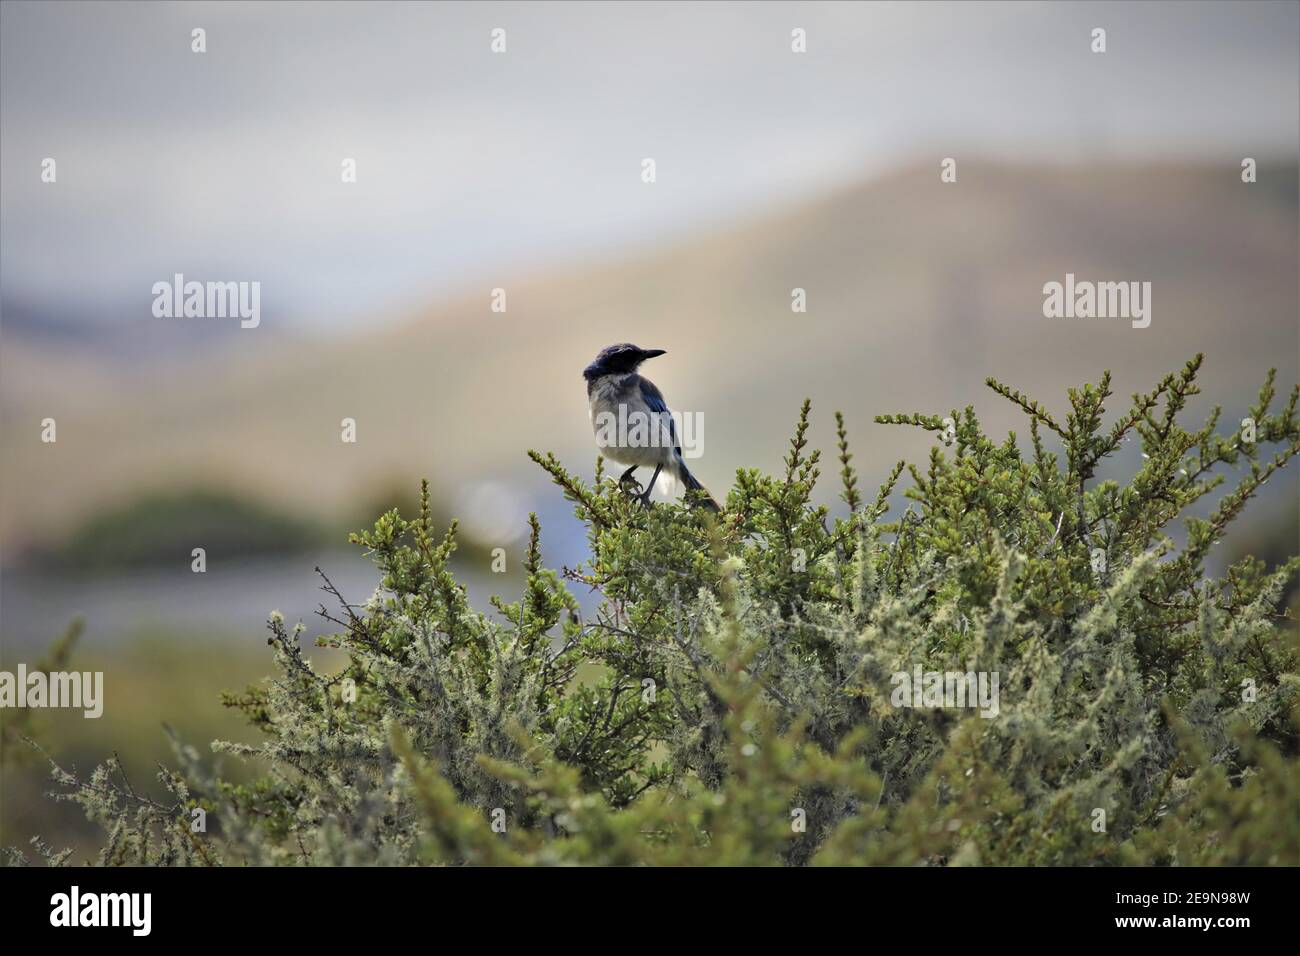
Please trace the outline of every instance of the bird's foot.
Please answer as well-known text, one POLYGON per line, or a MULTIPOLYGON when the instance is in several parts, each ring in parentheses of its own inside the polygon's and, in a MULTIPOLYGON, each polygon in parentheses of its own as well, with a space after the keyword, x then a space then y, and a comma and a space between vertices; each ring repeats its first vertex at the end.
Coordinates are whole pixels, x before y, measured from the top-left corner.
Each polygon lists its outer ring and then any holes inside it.
POLYGON ((621 489, 632 497, 640 497, 640 493, 643 489, 641 484, 634 477, 635 466, 623 473, 618 482, 621 489))
POLYGON ((659 465, 655 469, 653 474, 645 488, 644 493, 638 497, 644 507, 648 508, 650 504, 650 496, 659 478, 663 466, 659 465))

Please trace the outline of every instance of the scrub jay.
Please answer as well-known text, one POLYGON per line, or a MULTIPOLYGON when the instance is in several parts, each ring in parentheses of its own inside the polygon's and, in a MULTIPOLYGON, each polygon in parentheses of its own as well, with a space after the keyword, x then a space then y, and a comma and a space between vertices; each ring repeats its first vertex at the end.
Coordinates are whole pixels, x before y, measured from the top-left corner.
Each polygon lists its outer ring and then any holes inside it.
POLYGON ((673 419, 661 392, 651 381, 636 373, 642 361, 665 354, 663 349, 641 349, 629 343, 620 343, 603 348, 593 362, 584 369, 591 419, 598 447, 610 460, 629 466, 620 479, 620 486, 639 485, 633 476, 637 467, 654 467, 654 473, 640 498, 641 502, 648 505, 651 492, 663 473, 662 490, 669 494, 679 480, 688 490, 699 492, 698 503, 715 512, 721 510, 704 486, 691 474, 683 458, 673 419))

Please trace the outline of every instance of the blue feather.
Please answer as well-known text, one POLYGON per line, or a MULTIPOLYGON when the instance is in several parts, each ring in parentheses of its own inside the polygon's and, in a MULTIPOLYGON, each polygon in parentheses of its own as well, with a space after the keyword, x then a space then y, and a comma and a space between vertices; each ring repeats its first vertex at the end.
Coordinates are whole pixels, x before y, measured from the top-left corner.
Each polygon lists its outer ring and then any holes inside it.
POLYGON ((679 460, 682 458, 680 446, 676 444, 678 440, 675 428, 675 422, 661 392, 653 382, 642 376, 635 376, 642 397, 649 410, 657 414, 668 413, 667 422, 670 435, 675 444, 674 450, 679 460))

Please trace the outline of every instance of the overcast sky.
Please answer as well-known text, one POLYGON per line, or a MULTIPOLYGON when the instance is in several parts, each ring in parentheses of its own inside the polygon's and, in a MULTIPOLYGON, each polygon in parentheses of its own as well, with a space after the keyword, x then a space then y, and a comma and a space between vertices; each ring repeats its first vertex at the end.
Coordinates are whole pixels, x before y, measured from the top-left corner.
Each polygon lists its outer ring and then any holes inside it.
POLYGON ((2 3, 0 22, 0 301, 78 321, 112 322, 149 312, 151 284, 181 271, 189 278, 262 281, 262 312, 299 329, 352 327, 519 267, 580 263, 754 215, 909 159, 971 155, 1094 161, 1108 158, 1293 159, 1300 150, 1300 4, 1279 3, 750 4, 2 3), (1107 28, 1107 54, 1090 53, 1090 30, 1107 28), (807 29, 807 54, 790 53, 790 30, 807 29), (358 183, 340 183, 342 158, 357 159, 358 183), (56 158, 58 184, 40 183, 40 163, 56 158), (657 162, 658 183, 639 181, 644 156, 657 162), (193 27, 207 30, 207 53, 190 52, 193 27), (493 27, 506 29, 507 53, 488 48, 493 27))

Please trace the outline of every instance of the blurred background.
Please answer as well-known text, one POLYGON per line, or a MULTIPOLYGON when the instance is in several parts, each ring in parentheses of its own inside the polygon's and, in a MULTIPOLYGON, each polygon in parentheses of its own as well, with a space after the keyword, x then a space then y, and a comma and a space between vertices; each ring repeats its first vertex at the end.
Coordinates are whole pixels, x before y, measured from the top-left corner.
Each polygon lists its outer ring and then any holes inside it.
MULTIPOLYGON (((1026 430, 1022 416, 982 384, 991 374, 1061 412, 1067 388, 1114 372, 1113 412, 1199 351, 1207 355, 1192 415, 1241 420, 1271 366, 1284 396, 1300 375, 1300 5, 1293 3, 808 4, 4 3, 0 8, 0 665, 29 664, 78 617, 86 626, 70 667, 105 671, 106 714, 98 721, 47 711, 34 731, 56 756, 86 771, 115 748, 139 778, 166 755, 163 720, 194 742, 243 733, 216 699, 268 672, 263 623, 272 608, 320 633, 317 564, 352 602, 367 598, 377 578, 346 536, 394 505, 408 512, 427 476, 440 520, 463 519, 459 568, 476 602, 513 590, 529 510, 542 516, 544 552, 553 567, 583 560, 583 529, 525 450, 553 451, 587 477, 595 459, 580 371, 603 345, 624 340, 669 351, 646 369, 677 409, 704 415, 703 456, 691 467, 720 498, 738 467, 776 468, 805 395, 814 401, 813 443, 831 452, 834 409, 845 411, 864 487, 878 485, 898 459, 923 460, 929 436, 871 422, 883 412, 943 413, 972 403, 990 431, 1026 430), (1043 285, 1069 273, 1086 280, 1151 282, 1153 322, 1043 318, 1043 285), (154 317, 152 285, 179 273, 194 281, 260 282, 261 324, 244 330, 237 319, 154 317), (512 555, 506 576, 487 573, 493 547, 512 555), (207 549, 207 573, 191 572, 192 548, 207 549), (940 160, 956 159, 957 182, 940 182, 940 160), (340 441, 341 419, 356 419, 357 443, 340 441), (806 289, 807 313, 791 313, 793 288, 806 289), (1258 162, 1258 182, 1241 182, 1244 157, 1258 162), (41 442, 42 419, 56 419, 57 443, 41 442), (57 183, 41 181, 44 158, 57 160, 57 183), (807 53, 791 52, 793 29, 806 30, 807 53), (1091 52, 1095 27, 1106 29, 1107 52, 1091 52), (191 52, 193 29, 206 31, 206 53, 191 52), (492 289, 506 290, 506 312, 492 312, 492 289), (356 160, 356 183, 342 182, 343 160, 356 160), (491 51, 493 29, 505 30, 506 52, 491 51), (642 182, 643 159, 655 160, 656 182, 642 182)), ((78 817, 39 798, 44 770, 6 752, 0 785, 0 843, 82 845, 78 817)), ((1249 552, 1277 560, 1300 548, 1295 467, 1254 503, 1218 560, 1249 552)))

